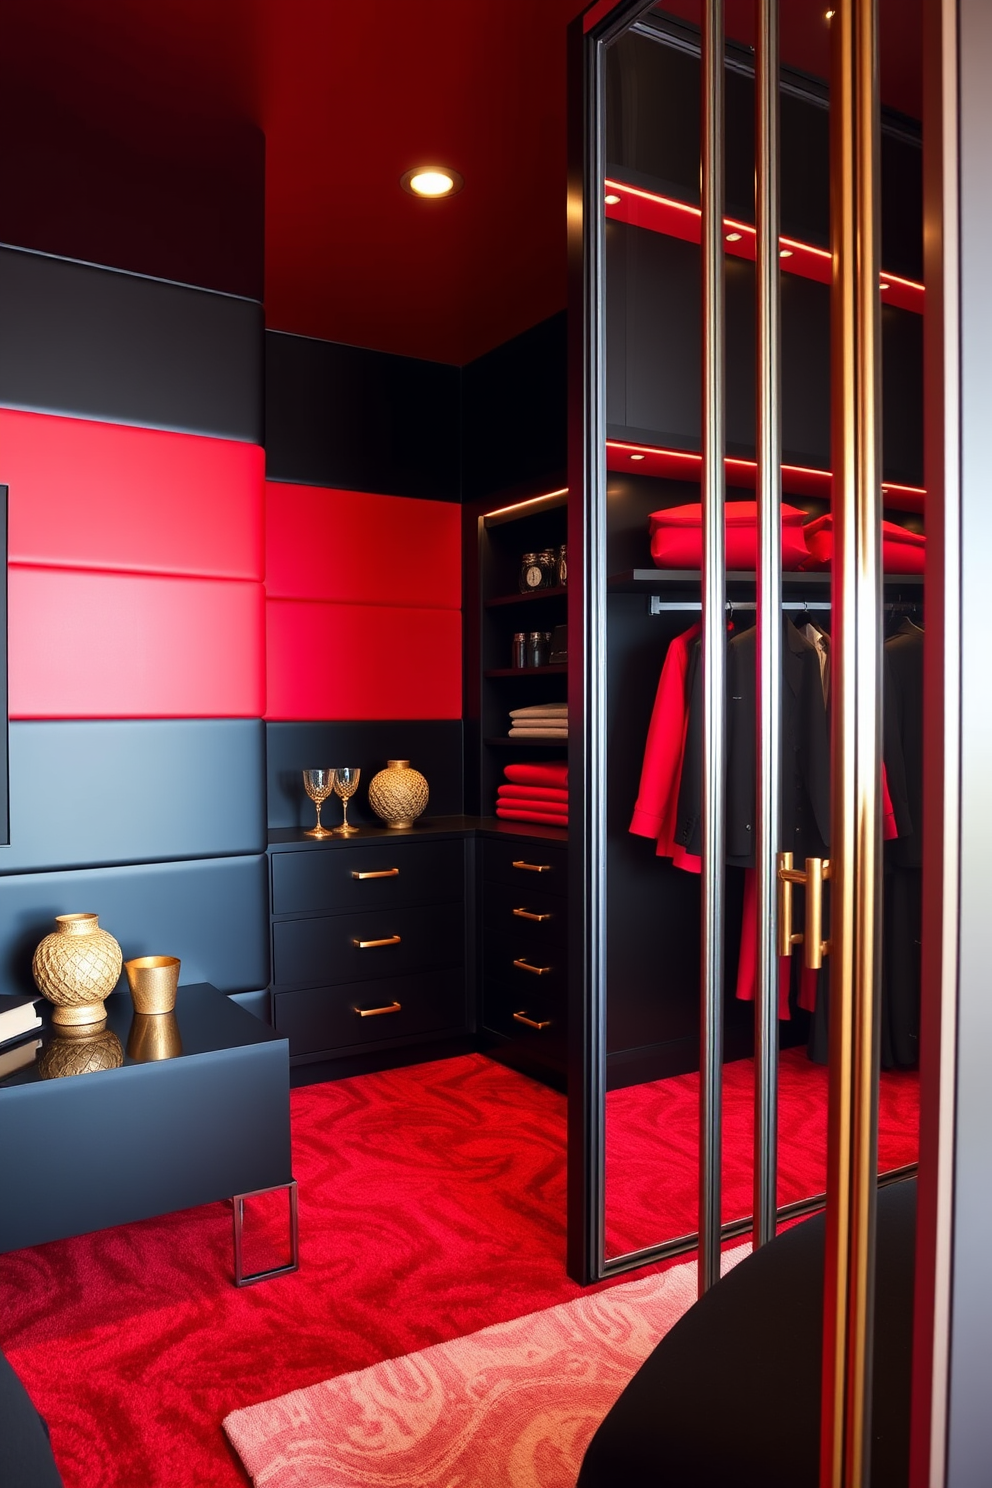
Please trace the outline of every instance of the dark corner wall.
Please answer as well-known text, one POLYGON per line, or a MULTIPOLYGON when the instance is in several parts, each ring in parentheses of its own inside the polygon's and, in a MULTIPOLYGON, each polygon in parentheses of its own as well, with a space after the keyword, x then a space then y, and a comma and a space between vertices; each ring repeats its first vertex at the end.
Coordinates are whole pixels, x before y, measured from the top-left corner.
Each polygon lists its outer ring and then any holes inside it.
POLYGON ((269 980, 267 828, 299 824, 310 807, 298 784, 301 767, 348 762, 371 774, 393 756, 410 757, 430 779, 432 813, 460 812, 463 804, 462 697, 462 497, 554 463, 540 447, 547 405, 564 401, 563 316, 463 370, 263 330, 264 138, 255 130, 159 116, 124 141, 24 97, 5 125, 0 151, 5 181, 0 220, 0 482, 9 485, 10 847, 0 849, 0 963, 7 987, 29 989, 31 952, 57 913, 94 909, 130 955, 179 954, 184 982, 210 981, 264 1014, 269 980), (529 374, 534 352, 562 342, 561 371, 529 374))

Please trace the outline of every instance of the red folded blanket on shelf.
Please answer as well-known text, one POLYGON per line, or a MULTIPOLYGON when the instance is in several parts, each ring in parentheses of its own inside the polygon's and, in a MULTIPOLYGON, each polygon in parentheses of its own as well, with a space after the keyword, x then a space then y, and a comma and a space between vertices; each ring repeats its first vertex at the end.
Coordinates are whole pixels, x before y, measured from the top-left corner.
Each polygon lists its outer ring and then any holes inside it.
POLYGON ((517 763, 506 766, 504 772, 507 781, 522 786, 548 786, 565 790, 567 786, 567 763, 563 761, 534 763, 517 763))
POLYGON ((510 783, 498 787, 498 798, 503 802, 517 801, 521 804, 528 800, 541 802, 545 804, 557 803, 566 808, 568 803, 568 790, 549 786, 530 786, 510 783))
POLYGON ((514 806, 497 805, 496 815, 501 819, 543 824, 562 827, 568 827, 568 819, 567 812, 542 811, 525 809, 514 806))

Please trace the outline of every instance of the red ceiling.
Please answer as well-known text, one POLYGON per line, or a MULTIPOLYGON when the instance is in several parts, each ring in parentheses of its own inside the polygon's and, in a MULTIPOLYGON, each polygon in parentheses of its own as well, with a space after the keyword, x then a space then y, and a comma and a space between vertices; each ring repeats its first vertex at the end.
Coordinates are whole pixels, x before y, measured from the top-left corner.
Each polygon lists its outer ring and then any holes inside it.
MULTIPOLYGON (((6 65, 75 100, 93 119, 117 130, 150 98, 253 120, 267 136, 266 315, 271 327, 460 364, 562 308, 565 301, 565 25, 584 0, 422 0, 418 6, 337 0, 0 0, 6 65), (448 201, 423 202, 402 192, 398 179, 408 167, 423 162, 449 163, 465 176, 465 191, 448 201)), ((889 104, 919 116, 920 0, 882 0, 883 90, 889 104)), ((824 0, 783 0, 783 58, 808 72, 827 71, 824 0)), ((751 0, 726 0, 729 35, 750 40, 751 0)), ((697 20, 698 0, 668 0, 666 8, 697 20)))

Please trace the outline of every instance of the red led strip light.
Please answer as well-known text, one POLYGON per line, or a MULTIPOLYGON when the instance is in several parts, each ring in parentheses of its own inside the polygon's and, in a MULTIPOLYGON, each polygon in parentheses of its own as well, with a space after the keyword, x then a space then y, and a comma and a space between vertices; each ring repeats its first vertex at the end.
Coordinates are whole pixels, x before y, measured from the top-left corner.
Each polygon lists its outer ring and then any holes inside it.
MULTIPOLYGON (((610 440, 606 445, 608 470, 673 479, 699 480, 701 469, 700 453, 655 447, 610 440)), ((782 464, 783 490, 787 493, 830 500, 832 476, 830 471, 810 467, 782 464)), ((883 481, 882 489, 885 507, 897 510, 923 512, 925 489, 883 481)), ((757 466, 754 460, 738 457, 726 457, 725 468, 728 485, 750 489, 755 487, 757 466)))
MULTIPOLYGON (((700 208, 612 179, 606 179, 605 186, 607 197, 605 211, 608 219, 622 222, 690 242, 700 243, 700 208)), ((829 251, 783 236, 779 239, 782 256, 781 263, 783 271, 829 285, 831 276, 831 255, 829 251)), ((922 284, 883 271, 879 278, 884 302, 919 314, 923 313, 925 292, 922 284)), ((755 228, 749 224, 725 217, 725 247, 728 254, 753 261, 755 257, 755 228)))

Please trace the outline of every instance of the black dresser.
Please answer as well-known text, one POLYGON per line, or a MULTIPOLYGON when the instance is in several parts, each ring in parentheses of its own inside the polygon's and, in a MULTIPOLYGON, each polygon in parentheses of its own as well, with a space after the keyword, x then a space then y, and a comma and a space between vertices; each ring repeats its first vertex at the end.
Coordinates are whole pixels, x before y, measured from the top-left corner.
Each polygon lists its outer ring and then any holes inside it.
POLYGON ((564 832, 465 816, 427 819, 407 833, 365 826, 354 837, 313 840, 296 828, 272 830, 269 843, 272 955, 272 1024, 288 1040, 292 1065, 324 1065, 329 1075, 353 1073, 450 1051, 454 1041, 484 1050, 525 1072, 563 1088, 566 1060, 566 848, 564 832))

